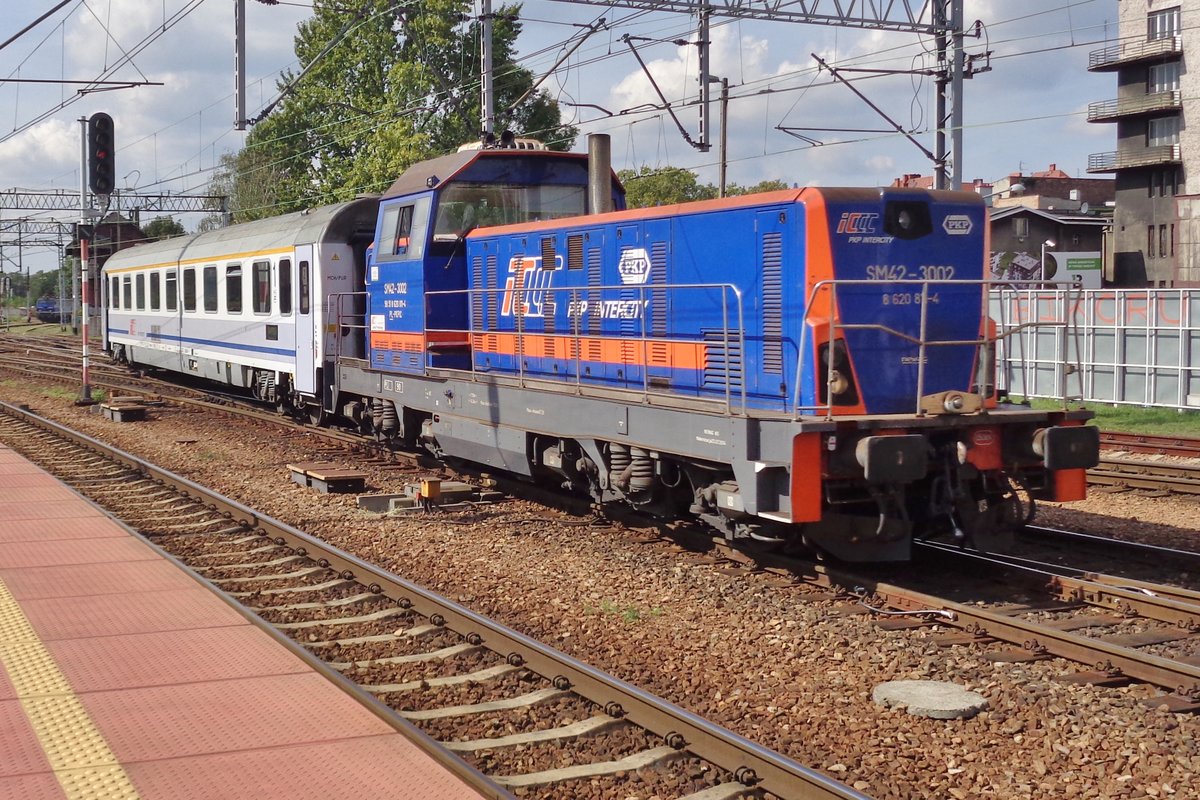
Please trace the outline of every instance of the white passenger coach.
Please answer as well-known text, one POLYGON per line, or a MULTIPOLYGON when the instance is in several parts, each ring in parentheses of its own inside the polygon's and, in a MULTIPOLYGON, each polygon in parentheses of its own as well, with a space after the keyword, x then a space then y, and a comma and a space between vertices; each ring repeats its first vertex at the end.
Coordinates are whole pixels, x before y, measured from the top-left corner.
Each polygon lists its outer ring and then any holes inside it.
MULTIPOLYGON (((321 409, 322 371, 337 351, 336 309, 329 306, 330 296, 362 291, 366 248, 373 239, 378 203, 376 198, 361 199, 222 229, 134 246, 112 255, 102 268, 105 348, 121 361, 179 372, 251 389, 256 396, 283 406, 291 405, 318 418, 321 409)), ((360 357, 364 354, 346 351, 362 337, 343 334, 342 356, 360 357)))

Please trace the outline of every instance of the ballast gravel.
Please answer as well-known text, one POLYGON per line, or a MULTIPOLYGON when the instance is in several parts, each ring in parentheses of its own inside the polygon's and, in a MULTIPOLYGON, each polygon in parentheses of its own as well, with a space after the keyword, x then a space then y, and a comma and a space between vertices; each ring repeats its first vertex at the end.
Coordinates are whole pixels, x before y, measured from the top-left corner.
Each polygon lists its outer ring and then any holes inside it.
MULTIPOLYGON (((37 388, 0 377, 0 399, 21 404, 218 490, 613 674, 883 800, 948 798, 1200 798, 1200 720, 1144 703, 1161 692, 1146 685, 1106 688, 1060 682, 1060 676, 1086 668, 1056 659, 1025 663, 991 663, 980 646, 939 647, 936 628, 883 632, 862 609, 801 588, 781 586, 778 577, 719 565, 667 542, 585 525, 520 500, 471 511, 381 518, 358 510, 352 496, 321 495, 292 483, 285 464, 318 458, 362 468, 351 454, 338 455, 316 437, 167 407, 155 409, 147 422, 117 425, 37 388), (873 702, 875 686, 893 680, 949 681, 986 698, 989 707, 968 720, 925 719, 873 702)), ((1198 550, 1195 504, 1120 495, 1095 495, 1086 502, 1045 510, 1044 523, 1198 550)), ((404 472, 368 466, 370 491, 400 492, 404 472)), ((674 797, 678 788, 647 782, 642 791, 621 799, 674 797)), ((578 796, 606 797, 602 781, 578 786, 578 796)), ((446 722, 436 732, 454 736, 456 723, 446 722)), ((516 766, 520 752, 496 755, 516 766)))

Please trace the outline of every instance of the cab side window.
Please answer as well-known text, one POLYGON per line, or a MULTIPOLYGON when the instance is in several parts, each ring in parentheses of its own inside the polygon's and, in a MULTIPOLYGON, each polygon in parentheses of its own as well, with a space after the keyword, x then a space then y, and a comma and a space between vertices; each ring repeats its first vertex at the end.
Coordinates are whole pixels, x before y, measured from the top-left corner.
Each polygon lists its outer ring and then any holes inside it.
POLYGON ((423 258, 430 214, 430 198, 422 197, 410 202, 400 202, 384 207, 380 227, 377 257, 381 261, 410 260, 423 258))

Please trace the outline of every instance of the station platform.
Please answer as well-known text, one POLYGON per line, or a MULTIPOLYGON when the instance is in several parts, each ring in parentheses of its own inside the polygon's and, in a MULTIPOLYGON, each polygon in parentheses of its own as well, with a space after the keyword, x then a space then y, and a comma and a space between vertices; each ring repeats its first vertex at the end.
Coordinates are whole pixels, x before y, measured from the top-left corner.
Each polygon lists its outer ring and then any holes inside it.
POLYGON ((78 494, 6 446, 0 445, 0 797, 14 800, 64 798, 229 800, 371 798, 466 798, 505 796, 453 773, 269 633, 259 628, 206 586, 78 494))

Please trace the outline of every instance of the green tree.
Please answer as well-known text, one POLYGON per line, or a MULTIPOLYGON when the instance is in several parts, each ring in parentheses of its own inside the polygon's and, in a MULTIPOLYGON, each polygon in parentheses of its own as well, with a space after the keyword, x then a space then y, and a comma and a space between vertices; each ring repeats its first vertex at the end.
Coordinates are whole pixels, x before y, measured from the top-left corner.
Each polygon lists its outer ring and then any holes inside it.
MULTIPOLYGON (((458 0, 428 0, 418 6, 405 6, 390 0, 365 0, 356 12, 347 12, 345 0, 316 0, 313 17, 301 24, 294 47, 305 74, 286 72, 279 81, 280 91, 291 85, 283 100, 249 134, 245 148, 222 167, 216 179, 228 191, 234 218, 239 221, 351 198, 360 193, 383 191, 408 165, 479 138, 479 22, 463 25, 472 4, 458 0)), ((519 5, 500 8, 492 25, 496 105, 504 123, 518 132, 538 136, 556 148, 569 149, 577 130, 562 124, 558 105, 542 90, 517 103, 534 82, 531 73, 515 64, 515 41, 520 32, 519 5)))
POLYGON ((186 230, 182 224, 173 218, 165 216, 155 218, 141 228, 145 238, 156 241, 186 234, 186 230))
POLYGON ((626 200, 628 208, 639 208, 717 198, 717 189, 707 184, 700 184, 695 173, 687 169, 672 167, 656 169, 644 165, 637 171, 621 170, 617 173, 626 191, 626 200))
MULTIPOLYGON (((622 170, 617 173, 626 190, 626 199, 628 208, 640 208, 718 198, 719 188, 712 184, 701 184, 694 172, 683 168, 667 167, 658 169, 642 166, 638 171, 622 170)), ((787 183, 777 180, 766 180, 748 187, 732 184, 727 187, 726 196, 735 196, 788 189, 787 183)))
POLYGON ((785 181, 774 180, 765 180, 748 187, 743 187, 737 184, 731 184, 727 186, 726 196, 735 196, 758 193, 782 190, 790 188, 785 181))

